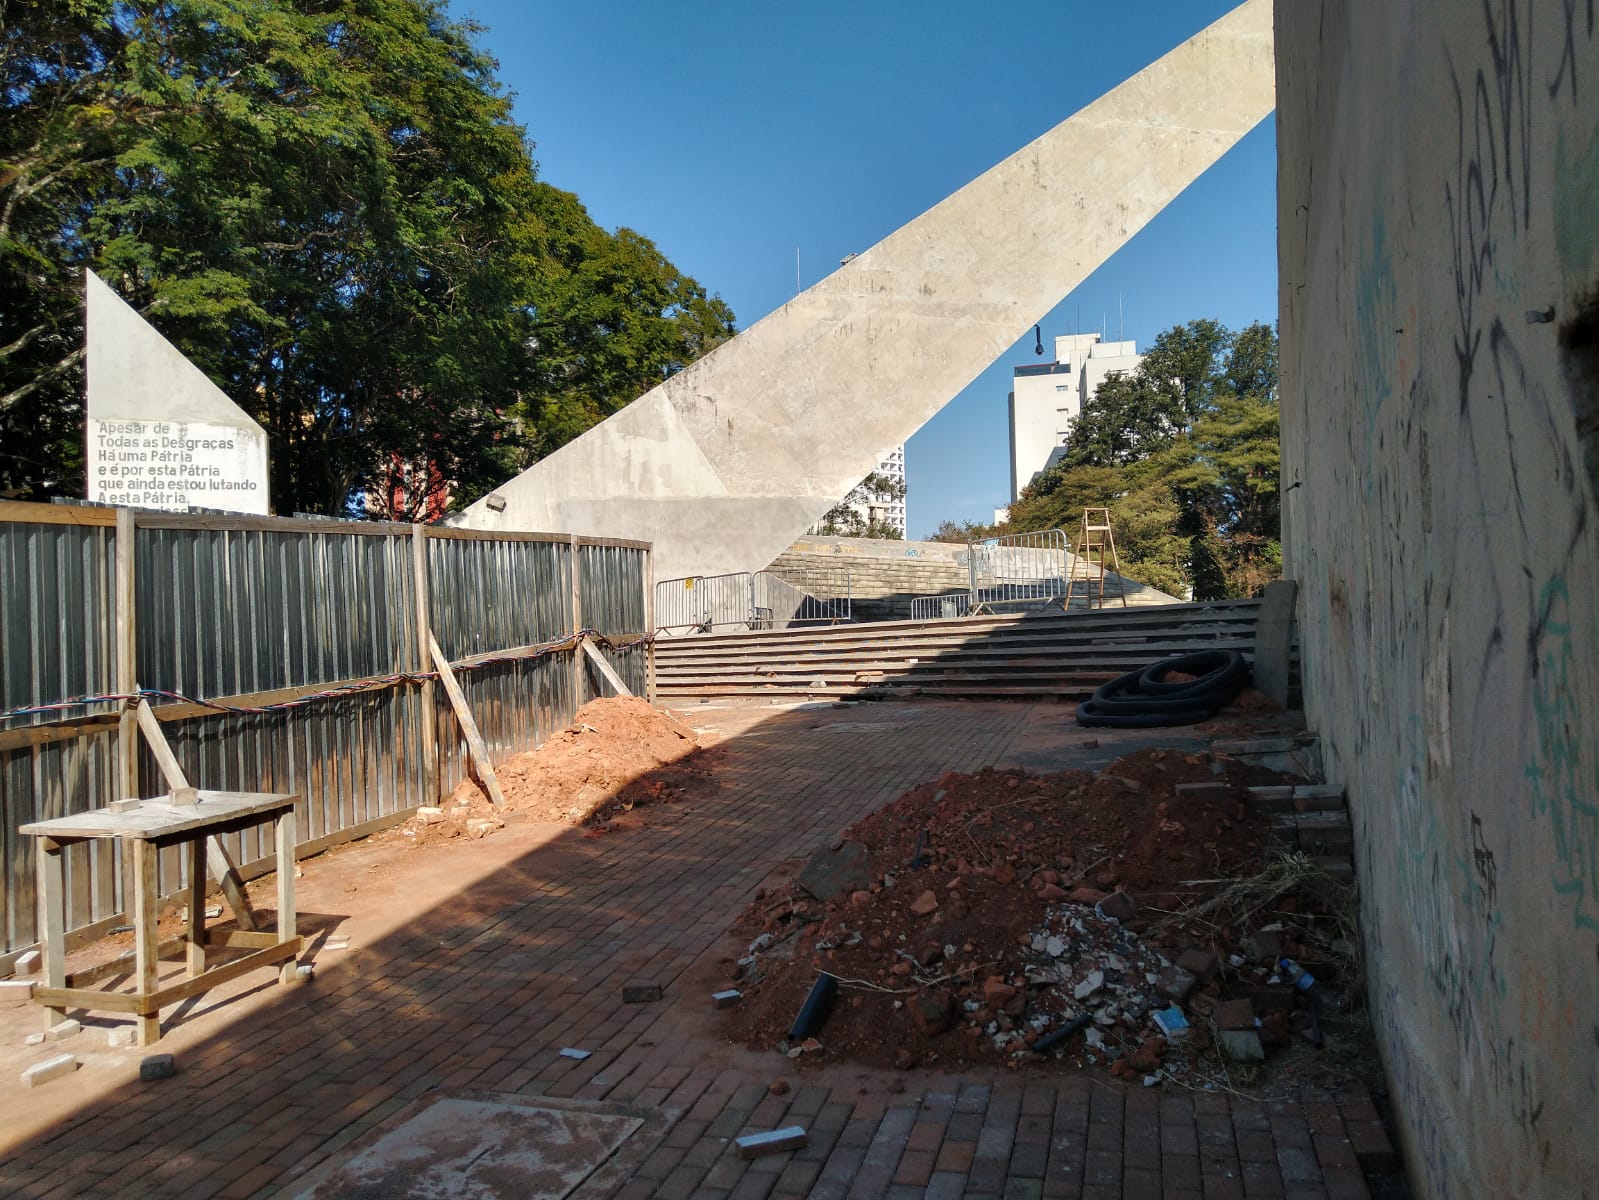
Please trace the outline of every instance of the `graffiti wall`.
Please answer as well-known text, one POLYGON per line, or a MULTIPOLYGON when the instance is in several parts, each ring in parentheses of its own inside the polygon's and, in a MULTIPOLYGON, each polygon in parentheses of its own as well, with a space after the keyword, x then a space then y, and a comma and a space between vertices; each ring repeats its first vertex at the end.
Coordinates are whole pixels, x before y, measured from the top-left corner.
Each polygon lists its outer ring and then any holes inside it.
POLYGON ((1599 417, 1599 32, 1595 0, 1388 0, 1378 5, 1296 0, 1277 5, 1284 505, 1289 571, 1298 579, 1307 717, 1323 737, 1330 780, 1346 784, 1354 810, 1374 1017, 1413 1175, 1430 1197, 1599 1197, 1599 520, 1599 417))

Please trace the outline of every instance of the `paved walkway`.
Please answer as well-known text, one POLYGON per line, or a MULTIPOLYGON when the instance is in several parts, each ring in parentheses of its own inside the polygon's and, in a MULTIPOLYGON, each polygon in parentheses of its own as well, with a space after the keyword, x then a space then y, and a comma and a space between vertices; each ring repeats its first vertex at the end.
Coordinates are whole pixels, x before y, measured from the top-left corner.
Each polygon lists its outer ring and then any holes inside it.
POLYGON ((24 1093, 7 1070, 0 1106, 19 1115, 38 1098, 61 1110, 18 1145, 0 1130, 0 1189, 17 1196, 272 1196, 433 1087, 624 1102, 665 1111, 671 1119, 657 1145, 641 1147, 618 1197, 1234 1197, 1360 1197, 1368 1194, 1357 1156, 1386 1150, 1378 1117, 1364 1093, 1318 1093, 1268 1105, 1181 1090, 1130 1090, 1096 1079, 878 1073, 848 1068, 796 1072, 785 1060, 718 1043, 708 1003, 724 932, 771 870, 916 783, 947 770, 966 770, 1078 747, 1070 765, 1116 753, 1112 741, 1090 753, 1055 705, 927 703, 797 711, 695 710, 688 715, 731 731, 718 797, 655 811, 646 827, 610 837, 550 836, 516 824, 490 840, 407 852, 393 841, 306 863, 307 894, 362 899, 358 866, 388 856, 387 934, 343 956, 321 953, 315 982, 299 988, 255 987, 237 1001, 195 1010, 158 1048, 177 1051, 179 1076, 148 1086, 127 1079, 139 1052, 124 1052, 120 1070, 91 1071, 24 1093), (806 1148, 744 1162, 731 1142, 737 1134, 792 1123, 810 1130, 806 1148), (621 986, 643 980, 667 985, 664 1003, 623 1005, 621 986), (793 1090, 774 1097, 767 1084, 784 1072, 793 1090), (582 1062, 559 1056, 568 1045, 593 1052, 582 1062))

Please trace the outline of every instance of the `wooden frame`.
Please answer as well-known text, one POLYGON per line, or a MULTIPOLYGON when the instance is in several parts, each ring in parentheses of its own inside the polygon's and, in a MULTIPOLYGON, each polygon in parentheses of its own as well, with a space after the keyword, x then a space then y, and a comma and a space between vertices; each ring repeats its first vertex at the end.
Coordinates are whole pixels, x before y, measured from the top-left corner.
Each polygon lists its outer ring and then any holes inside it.
POLYGON ((159 1010, 261 967, 278 965, 280 982, 292 983, 303 939, 297 934, 294 889, 296 827, 294 794, 201 791, 193 804, 174 803, 170 796, 156 797, 124 811, 102 809, 22 826, 18 832, 38 838, 39 913, 43 924, 44 985, 35 989, 34 999, 46 1009, 46 1030, 65 1020, 69 1008, 134 1014, 137 1045, 149 1045, 161 1037, 159 1010), (129 858, 133 892, 128 914, 136 934, 132 962, 136 983, 132 993, 100 990, 87 985, 128 968, 127 954, 68 976, 65 968, 64 847, 93 839, 113 839, 129 858), (275 932, 258 931, 241 889, 223 888, 241 926, 237 931, 206 931, 204 924, 206 863, 220 835, 263 822, 274 824, 278 912, 275 932), (182 938, 159 942, 157 864, 160 849, 182 845, 190 873, 187 891, 189 915, 182 938), (181 946, 185 950, 187 979, 161 987, 158 970, 160 956, 181 946), (208 969, 206 963, 207 946, 251 949, 243 958, 208 969))

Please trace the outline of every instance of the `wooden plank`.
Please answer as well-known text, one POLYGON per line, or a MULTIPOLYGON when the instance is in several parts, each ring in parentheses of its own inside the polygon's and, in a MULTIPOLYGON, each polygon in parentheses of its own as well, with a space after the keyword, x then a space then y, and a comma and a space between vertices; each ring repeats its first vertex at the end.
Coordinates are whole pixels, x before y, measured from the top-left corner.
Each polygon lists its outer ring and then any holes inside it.
MULTIPOLYGON (((65 985, 65 908, 63 880, 64 853, 61 845, 52 839, 42 837, 37 846, 36 864, 38 895, 38 920, 43 930, 42 974, 46 988, 59 988, 65 985)), ((46 1030, 66 1019, 64 1011, 58 1006, 47 1006, 46 1030)))
POLYGON ((277 945, 281 939, 272 931, 256 931, 252 932, 216 929, 207 931, 205 939, 207 946, 236 949, 240 948, 259 949, 277 945))
POLYGON ((103 991, 90 988, 67 987, 55 988, 35 988, 34 997, 37 1003, 53 1008, 68 1008, 138 1014, 146 1007, 141 997, 135 994, 103 991))
MULTIPOLYGON (((580 634, 583 628, 581 574, 581 552, 578 538, 574 535, 569 538, 570 588, 570 601, 571 629, 580 634)), ((574 710, 581 708, 586 698, 586 674, 583 667, 583 657, 574 646, 571 667, 574 710)))
POLYGON ((19 826, 20 834, 68 839, 111 837, 171 841, 189 832, 202 832, 224 823, 246 821, 252 817, 264 822, 276 812, 293 805, 297 797, 290 794, 201 790, 199 805, 174 805, 166 796, 144 799, 137 807, 115 813, 103 808, 19 826))
MULTIPOLYGON (((112 976, 129 973, 136 968, 136 951, 128 950, 112 958, 70 973, 66 977, 65 986, 69 988, 81 988, 112 976)), ((159 942, 157 949, 158 960, 172 958, 185 948, 187 942, 183 936, 159 942)))
POLYGON ((109 734, 118 728, 121 722, 121 713, 105 713, 91 716, 72 718, 40 725, 24 726, 0 731, 0 752, 21 748, 45 745, 78 738, 109 734))
MULTIPOLYGON (((522 531, 486 531, 455 527, 426 526, 426 535, 431 538, 458 540, 568 544, 574 539, 572 534, 522 531)), ((654 547, 652 542, 582 535, 577 539, 582 545, 603 546, 644 550, 650 550, 654 547)))
POLYGON ((188 972, 191 978, 204 974, 206 967, 206 947, 207 943, 205 919, 207 874, 205 848, 202 840, 196 838, 185 845, 188 880, 188 908, 185 943, 188 972))
MULTIPOLYGON (((137 992, 145 997, 156 991, 159 982, 158 928, 157 848, 147 841, 136 840, 132 842, 134 895, 130 908, 130 918, 134 928, 136 951, 135 979, 137 992)), ((159 1013, 141 1012, 136 1023, 136 1041, 139 1046, 149 1045, 160 1038, 159 1013)))
MULTIPOLYGON (((118 509, 116 513, 115 570, 115 675, 117 691, 125 696, 137 693, 136 601, 135 597, 136 529, 135 515, 131 509, 118 509)), ((138 734, 136 713, 125 704, 119 721, 117 798, 135 798, 138 794, 137 767, 138 734)))
POLYGON ((504 797, 487 750, 465 698, 453 673, 450 664, 430 632, 429 647, 442 684, 454 710, 474 762, 478 768, 480 778, 492 802, 498 807, 504 807, 504 797))
POLYGON ((203 976, 166 987, 154 993, 150 1000, 152 1009, 158 1009, 199 994, 224 983, 258 969, 287 961, 297 958, 304 940, 296 935, 291 941, 258 951, 237 960, 213 968, 203 976))
POLYGON ((211 874, 216 880, 240 928, 246 931, 256 931, 259 926, 250 904, 241 879, 226 849, 218 837, 208 836, 205 840, 207 860, 211 874))
MULTIPOLYGON (((413 586, 415 594, 415 613, 417 640, 417 671, 426 673, 430 668, 430 578, 427 557, 427 539, 424 526, 413 525, 412 548, 413 586)), ((423 766, 422 796, 428 804, 436 803, 441 791, 439 764, 438 727, 434 683, 428 679, 421 686, 420 700, 420 731, 423 766)))
POLYGON ((655 703, 657 686, 656 671, 656 655, 654 637, 656 631, 654 598, 655 588, 653 548, 644 552, 642 573, 644 590, 645 627, 649 631, 652 640, 646 648, 646 697, 651 703, 655 703))
POLYGON ((633 697, 632 692, 592 640, 585 638, 582 642, 582 648, 586 656, 593 661, 603 677, 620 696, 633 697))
MULTIPOLYGON (((277 815, 274 825, 277 864, 276 881, 277 904, 276 929, 280 941, 297 941, 297 918, 295 896, 295 852, 296 814, 292 807, 277 815)), ((280 982, 286 984, 295 982, 296 961, 291 957, 280 969, 280 982)))
POLYGON ((122 510, 106 507, 43 504, 12 501, 0 501, 0 522, 104 527, 115 525, 122 510))
POLYGON ((191 786, 169 745, 147 701, 141 697, 135 707, 136 717, 140 731, 149 745, 169 789, 170 802, 176 807, 191 807, 199 802, 198 790, 191 786))

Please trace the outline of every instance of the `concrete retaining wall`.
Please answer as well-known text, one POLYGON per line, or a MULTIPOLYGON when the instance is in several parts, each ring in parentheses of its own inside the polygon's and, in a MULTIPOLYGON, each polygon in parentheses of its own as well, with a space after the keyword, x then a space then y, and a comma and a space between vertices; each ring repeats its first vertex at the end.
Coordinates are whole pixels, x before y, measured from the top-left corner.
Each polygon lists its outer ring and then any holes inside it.
POLYGON ((909 617, 913 597, 967 589, 969 582, 966 546, 957 544, 822 536, 799 539, 767 568, 796 581, 816 572, 849 571, 853 615, 859 620, 885 620, 909 617))
POLYGON ((1330 779, 1349 788, 1376 1024, 1413 1176, 1432 1197, 1599 1196, 1599 795, 1599 579, 1593 305, 1599 273, 1599 34, 1592 4, 1506 0, 1469 5, 1432 0, 1355 4, 1297 0, 1277 5, 1284 505, 1288 570, 1299 582, 1306 715, 1323 736, 1330 779))

